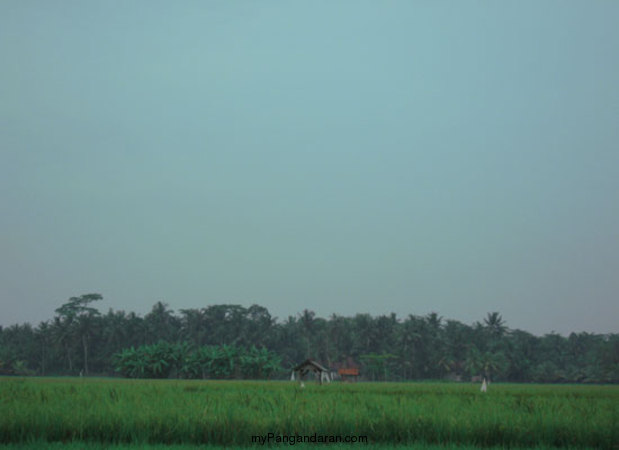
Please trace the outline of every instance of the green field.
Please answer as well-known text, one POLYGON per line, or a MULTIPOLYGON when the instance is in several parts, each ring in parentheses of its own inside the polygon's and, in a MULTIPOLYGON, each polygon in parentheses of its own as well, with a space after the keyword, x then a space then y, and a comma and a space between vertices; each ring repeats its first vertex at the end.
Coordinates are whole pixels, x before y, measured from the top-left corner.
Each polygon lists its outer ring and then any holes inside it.
MULTIPOLYGON (((36 378, 20 379, 0 377, 0 448, 86 448, 90 449, 111 448, 203 448, 207 445, 229 448, 259 445, 251 437, 270 434, 299 440, 297 436, 315 436, 330 441, 338 437, 367 436, 368 443, 330 445, 330 448, 353 448, 361 446, 432 448, 447 446, 459 448, 492 447, 565 447, 618 448, 619 438, 619 387, 605 386, 492 384, 486 394, 479 392, 478 385, 433 383, 371 383, 318 385, 308 382, 304 390, 292 382, 265 382, 36 378)), ((296 442, 295 448, 314 446, 296 442)), ((290 446, 291 442, 275 443, 272 439, 271 444, 290 446)))

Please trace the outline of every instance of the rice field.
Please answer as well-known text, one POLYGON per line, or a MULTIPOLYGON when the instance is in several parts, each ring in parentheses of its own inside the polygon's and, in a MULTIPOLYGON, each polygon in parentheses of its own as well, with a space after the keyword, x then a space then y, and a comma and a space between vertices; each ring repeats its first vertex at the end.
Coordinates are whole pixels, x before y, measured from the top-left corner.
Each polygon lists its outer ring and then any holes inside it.
POLYGON ((37 448, 133 449, 138 448, 184 449, 200 447, 240 448, 265 445, 276 446, 294 444, 297 449, 315 445, 312 440, 331 444, 330 448, 352 448, 360 446, 387 448, 504 448, 619 448, 619 387, 611 386, 491 384, 487 393, 480 393, 478 385, 441 383, 371 383, 318 385, 308 382, 303 390, 294 382, 83 379, 65 378, 0 378, 0 449, 37 448), (355 444, 343 443, 356 438, 355 444), (339 438, 342 443, 332 443, 339 438))

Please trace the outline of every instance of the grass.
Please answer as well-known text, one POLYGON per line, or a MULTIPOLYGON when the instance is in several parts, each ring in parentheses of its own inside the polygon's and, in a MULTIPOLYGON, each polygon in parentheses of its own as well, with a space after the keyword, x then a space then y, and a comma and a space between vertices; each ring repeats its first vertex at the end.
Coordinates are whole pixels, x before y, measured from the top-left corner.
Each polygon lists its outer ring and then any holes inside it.
MULTIPOLYGON (((619 441, 619 388, 614 386, 552 385, 548 386, 492 384, 486 394, 481 394, 477 385, 435 383, 373 383, 317 385, 308 383, 303 391, 293 382, 263 382, 36 378, 28 379, 0 378, 0 443, 18 446, 4 448, 34 448, 35 443, 49 442, 50 448, 75 442, 87 448, 124 448, 122 444, 132 444, 131 448, 156 448, 162 444, 179 446, 162 448, 191 448, 195 446, 252 446, 252 435, 302 435, 367 436, 372 447, 390 448, 405 445, 409 448, 431 448, 448 446, 493 447, 574 447, 613 448, 619 441)), ((362 444, 329 447, 356 447, 362 444)), ((304 444, 295 444, 295 448, 303 448, 304 444)))

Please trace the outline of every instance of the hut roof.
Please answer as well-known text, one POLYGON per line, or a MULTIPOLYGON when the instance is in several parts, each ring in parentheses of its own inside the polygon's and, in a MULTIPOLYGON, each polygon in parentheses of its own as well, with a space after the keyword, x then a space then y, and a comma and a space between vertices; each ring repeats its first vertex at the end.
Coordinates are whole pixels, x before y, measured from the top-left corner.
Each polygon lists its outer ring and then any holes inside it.
POLYGON ((293 370, 296 371, 303 369, 304 367, 311 366, 318 370, 322 372, 328 372, 329 370, 317 362, 309 359, 308 359, 296 366, 293 370))

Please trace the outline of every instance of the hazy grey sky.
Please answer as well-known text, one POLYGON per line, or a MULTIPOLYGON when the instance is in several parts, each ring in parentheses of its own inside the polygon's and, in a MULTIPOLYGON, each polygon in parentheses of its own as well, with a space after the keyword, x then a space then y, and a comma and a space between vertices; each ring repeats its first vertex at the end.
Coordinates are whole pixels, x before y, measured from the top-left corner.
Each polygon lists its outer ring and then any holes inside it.
POLYGON ((510 326, 537 333, 581 331, 619 332, 619 1, 162 1, 2 0, 0 8, 0 325, 51 319, 56 308, 70 297, 96 291, 106 298, 97 307, 147 312, 160 299, 176 310, 218 303, 261 304, 281 319, 309 308, 319 315, 366 313, 426 314, 432 311, 468 324, 498 310, 510 326))

